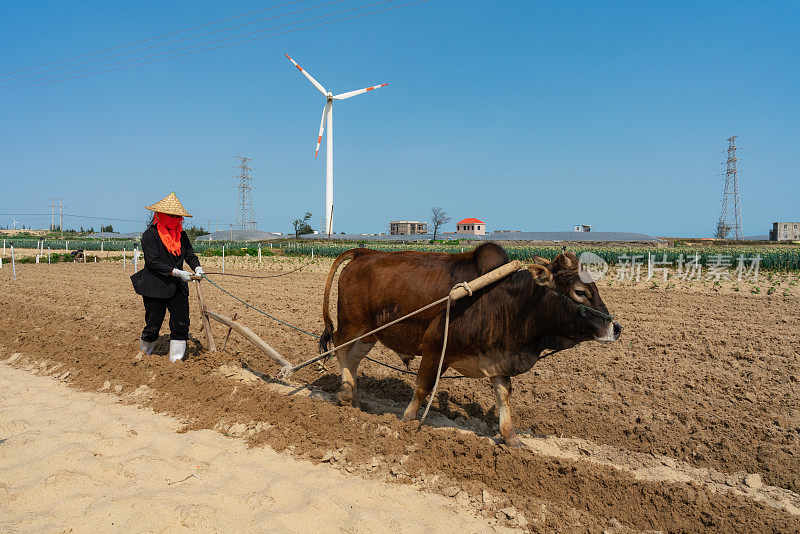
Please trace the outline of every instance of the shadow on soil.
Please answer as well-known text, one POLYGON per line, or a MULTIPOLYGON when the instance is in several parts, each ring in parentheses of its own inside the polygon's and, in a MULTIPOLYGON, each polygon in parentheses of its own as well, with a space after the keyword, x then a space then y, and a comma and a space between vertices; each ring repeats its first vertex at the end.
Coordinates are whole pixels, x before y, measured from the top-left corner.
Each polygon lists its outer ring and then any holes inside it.
MULTIPOLYGON (((478 402, 460 402, 452 397, 447 391, 439 391, 430 413, 425 423, 437 427, 468 428, 478 434, 492 433, 499 423, 494 405, 485 410, 478 402)), ((391 413, 400 419, 413 394, 413 387, 407 382, 394 377, 375 378, 361 375, 358 379, 361 411, 377 415, 391 413)), ((340 374, 326 373, 313 381, 294 387, 283 394, 290 396, 304 393, 336 403, 341 384, 340 374)), ((290 386, 287 382, 281 381, 252 369, 245 369, 266 383, 290 386)))

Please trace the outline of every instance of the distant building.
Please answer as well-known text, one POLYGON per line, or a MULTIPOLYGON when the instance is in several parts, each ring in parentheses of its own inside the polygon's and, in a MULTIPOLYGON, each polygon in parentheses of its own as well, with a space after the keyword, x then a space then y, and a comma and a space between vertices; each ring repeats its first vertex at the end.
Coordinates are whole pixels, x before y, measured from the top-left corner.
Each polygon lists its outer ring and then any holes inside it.
POLYGON ((402 235, 427 234, 427 222, 411 221, 391 221, 389 225, 390 229, 390 235, 402 235))
POLYGON ((461 234, 486 235, 486 227, 485 222, 475 218, 467 218, 457 223, 457 233, 461 234))
POLYGON ((591 226, 587 225, 573 225, 573 231, 576 232, 590 232, 591 230, 591 226))
POLYGON ((800 240, 800 222, 773 222, 773 228, 769 233, 769 241, 800 240))
POLYGON ((521 233, 521 231, 519 230, 494 230, 493 234, 502 234, 517 233, 521 233))

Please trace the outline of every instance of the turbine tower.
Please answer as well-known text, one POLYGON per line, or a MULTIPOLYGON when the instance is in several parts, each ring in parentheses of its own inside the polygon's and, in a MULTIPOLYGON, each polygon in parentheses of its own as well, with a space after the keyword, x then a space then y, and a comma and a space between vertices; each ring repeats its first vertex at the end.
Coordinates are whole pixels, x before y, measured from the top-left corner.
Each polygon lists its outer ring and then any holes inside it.
POLYGON ((347 99, 388 85, 387 83, 335 95, 328 91, 306 71, 301 67, 289 56, 285 54, 292 63, 325 97, 327 101, 322 113, 322 117, 316 146, 315 159, 317 156, 327 120, 326 155, 326 166, 324 232, 330 235, 332 231, 333 189, 333 114, 332 106, 334 101, 347 99))

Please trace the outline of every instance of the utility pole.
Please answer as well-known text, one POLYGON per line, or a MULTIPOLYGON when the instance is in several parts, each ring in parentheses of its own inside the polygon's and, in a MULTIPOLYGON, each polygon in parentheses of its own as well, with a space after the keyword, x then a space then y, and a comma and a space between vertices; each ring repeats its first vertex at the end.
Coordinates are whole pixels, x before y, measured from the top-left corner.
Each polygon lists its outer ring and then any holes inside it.
POLYGON ((253 219, 252 184, 252 178, 250 175, 251 168, 246 163, 251 159, 243 156, 235 156, 241 160, 238 166, 236 167, 238 171, 236 188, 239 190, 239 209, 237 227, 243 230, 256 228, 256 223, 253 219))
POLYGON ((59 208, 59 231, 63 231, 63 200, 59 198, 52 198, 50 206, 51 208, 51 230, 55 230, 55 208, 59 208), (58 204, 55 203, 58 202, 58 204))
POLYGON ((725 239, 732 231, 734 240, 742 240, 742 227, 738 181, 737 161, 735 139, 739 136, 737 135, 728 138, 728 145, 726 165, 726 173, 720 217, 718 221, 715 236, 719 239, 725 239), (731 202, 734 208, 731 210, 731 202))

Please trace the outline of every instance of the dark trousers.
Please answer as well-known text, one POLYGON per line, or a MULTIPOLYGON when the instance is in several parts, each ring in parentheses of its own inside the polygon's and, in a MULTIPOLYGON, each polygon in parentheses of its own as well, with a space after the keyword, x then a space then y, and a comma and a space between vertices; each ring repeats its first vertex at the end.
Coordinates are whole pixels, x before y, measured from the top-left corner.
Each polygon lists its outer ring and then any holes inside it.
POLYGON ((169 324, 171 340, 187 340, 189 331, 189 297, 176 290, 175 296, 168 298, 158 298, 143 296, 145 311, 145 319, 146 325, 142 332, 141 339, 146 342, 156 341, 167 310, 169 310, 170 316, 169 324))

